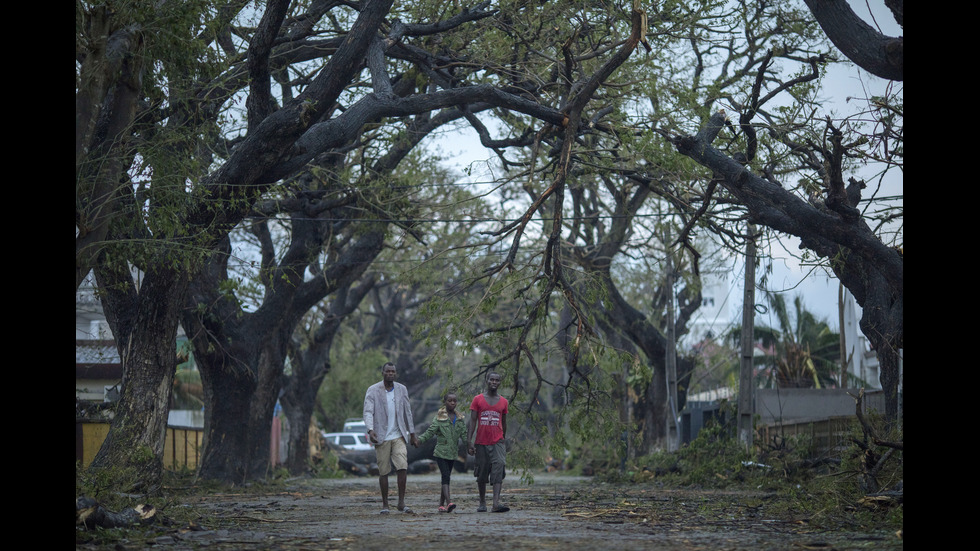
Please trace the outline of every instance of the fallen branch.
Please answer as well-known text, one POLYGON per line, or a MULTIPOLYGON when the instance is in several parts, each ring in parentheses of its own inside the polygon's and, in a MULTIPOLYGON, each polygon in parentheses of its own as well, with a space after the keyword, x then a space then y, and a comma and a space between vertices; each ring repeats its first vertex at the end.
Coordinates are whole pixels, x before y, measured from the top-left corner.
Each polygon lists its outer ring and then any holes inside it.
POLYGON ((295 522, 301 522, 297 520, 285 519, 270 519, 257 517, 253 516, 244 515, 240 515, 236 516, 227 517, 228 519, 237 520, 246 520, 260 522, 276 523, 295 522))
POLYGON ((150 505, 140 504, 115 513, 105 508, 94 499, 86 496, 76 498, 76 524, 83 524, 88 528, 115 528, 126 527, 138 524, 149 524, 155 522, 156 508, 150 505))
POLYGON ((903 486, 899 484, 896 489, 869 494, 859 500, 858 503, 865 506, 890 506, 903 504, 904 496, 903 486))
MULTIPOLYGON (((904 447, 902 442, 891 442, 880 439, 877 435, 875 430, 866 419, 863 413, 863 405, 864 389, 861 389, 857 396, 849 393, 856 401, 856 415, 861 425, 864 436, 864 441, 851 438, 863 451, 862 468, 862 486, 866 493, 866 497, 860 501, 865 504, 887 501, 894 503, 902 503, 901 499, 896 500, 895 496, 880 491, 878 477, 885 464, 893 455, 895 451, 903 451, 904 447), (882 455, 868 444, 868 441, 877 446, 889 448, 882 455)), ((898 493, 902 491, 899 486, 898 493)))

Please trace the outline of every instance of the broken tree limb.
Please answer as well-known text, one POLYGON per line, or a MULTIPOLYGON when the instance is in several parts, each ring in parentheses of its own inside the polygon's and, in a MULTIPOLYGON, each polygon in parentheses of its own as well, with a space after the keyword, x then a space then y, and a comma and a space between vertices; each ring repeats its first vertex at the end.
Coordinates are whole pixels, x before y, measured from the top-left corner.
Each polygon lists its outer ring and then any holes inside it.
POLYGON ((83 524, 88 528, 115 528, 126 527, 141 524, 149 524, 155 521, 156 508, 150 505, 141 504, 115 512, 108 510, 91 497, 83 496, 76 499, 76 524, 83 524))
POLYGON ((848 393, 856 401, 856 416, 862 428, 864 440, 851 439, 863 450, 862 471, 862 486, 866 493, 866 498, 876 498, 880 496, 894 500, 894 496, 886 496, 880 491, 878 477, 883 467, 896 451, 903 451, 904 447, 902 442, 890 442, 880 439, 877 435, 875 430, 864 416, 863 407, 864 388, 856 395, 848 393), (884 453, 879 453, 868 442, 877 446, 888 448, 884 453))
POLYGON ((871 425, 867 421, 863 413, 863 404, 864 390, 862 387, 856 397, 854 394, 848 393, 851 397, 855 399, 856 405, 856 415, 861 425, 864 432, 867 436, 874 444, 895 449, 900 451, 904 451, 903 442, 893 442, 880 439, 871 425))

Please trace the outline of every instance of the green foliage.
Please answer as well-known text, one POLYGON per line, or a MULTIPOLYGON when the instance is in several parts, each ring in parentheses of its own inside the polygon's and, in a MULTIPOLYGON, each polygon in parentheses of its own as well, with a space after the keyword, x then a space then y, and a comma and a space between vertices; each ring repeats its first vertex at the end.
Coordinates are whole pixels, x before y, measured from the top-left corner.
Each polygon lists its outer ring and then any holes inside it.
MULTIPOLYGON (((763 382, 764 387, 779 388, 829 388, 839 386, 840 347, 839 334, 832 331, 826 321, 819 320, 810 312, 805 309, 801 296, 794 296, 792 313, 788 308, 783 294, 768 292, 770 308, 765 318, 758 321, 754 328, 755 339, 763 346, 766 353, 754 360, 765 370, 767 375, 763 382), (765 324, 766 319, 776 324, 765 324)), ((736 343, 742 329, 738 325, 729 334, 736 343)))
POLYGON ((82 467, 80 462, 76 461, 75 483, 76 487, 76 497, 85 496, 93 498, 111 509, 118 508, 128 505, 128 498, 123 497, 118 491, 120 487, 117 483, 121 480, 130 480, 134 479, 133 469, 117 467, 98 469, 87 469, 82 467))
MULTIPOLYGON (((874 444, 855 419, 840 441, 845 444, 836 454, 818 456, 809 435, 793 436, 775 443, 757 442, 755 451, 749 452, 735 437, 732 427, 723 423, 711 423, 699 432, 696 439, 675 452, 659 452, 627 462, 623 471, 610 462, 595 472, 598 479, 606 481, 639 484, 654 483, 661 486, 695 488, 727 488, 765 491, 772 495, 765 500, 765 509, 781 515, 805 516, 813 529, 845 525, 855 529, 894 532, 903 529, 903 506, 900 499, 889 501, 869 498, 869 467, 874 470, 874 488, 885 491, 899 488, 904 478, 902 451, 874 444), (874 465, 867 465, 869 456, 875 458, 874 465)), ((868 417, 873 430, 884 441, 903 442, 902 430, 890 425, 879 415, 871 413, 868 417)))
POLYGON ((341 478, 347 475, 346 471, 340 468, 339 459, 336 453, 328 448, 323 448, 323 459, 316 464, 314 471, 317 478, 327 479, 334 478, 341 478))
MULTIPOLYGON (((901 501, 878 501, 867 496, 874 494, 895 490, 901 487, 904 479, 904 464, 903 451, 876 444, 856 420, 843 440, 847 444, 840 453, 840 466, 823 475, 815 477, 812 484, 808 485, 805 503, 812 513, 814 526, 845 520, 857 526, 901 529, 903 525, 903 506, 901 501)), ((902 428, 887 422, 882 415, 873 412, 866 414, 866 419, 873 432, 884 442, 902 442, 904 437, 902 428)))
POLYGON ((684 445, 676 452, 659 451, 636 460, 627 474, 632 480, 639 482, 654 480, 671 485, 705 487, 726 487, 744 482, 748 478, 756 476, 754 467, 751 466, 753 457, 735 437, 731 426, 723 423, 711 422, 700 431, 694 441, 684 445))

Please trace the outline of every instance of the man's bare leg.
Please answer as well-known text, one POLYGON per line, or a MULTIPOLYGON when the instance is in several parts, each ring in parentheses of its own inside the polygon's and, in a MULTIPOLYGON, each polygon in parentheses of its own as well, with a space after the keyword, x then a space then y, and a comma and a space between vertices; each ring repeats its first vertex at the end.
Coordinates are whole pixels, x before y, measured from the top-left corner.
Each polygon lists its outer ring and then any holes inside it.
POLYGON ((379 483, 381 492, 382 500, 382 509, 386 511, 389 507, 388 498, 388 475, 380 475, 379 478, 379 483))

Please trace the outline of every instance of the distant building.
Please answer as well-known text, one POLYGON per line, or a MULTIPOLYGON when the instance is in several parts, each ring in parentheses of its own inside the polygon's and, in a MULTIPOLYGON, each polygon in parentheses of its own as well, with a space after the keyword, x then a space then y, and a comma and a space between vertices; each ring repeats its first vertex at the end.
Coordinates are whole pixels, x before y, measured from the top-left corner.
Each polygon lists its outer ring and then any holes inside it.
POLYGON ((690 348, 696 344, 706 341, 718 342, 733 327, 732 314, 734 310, 733 299, 733 285, 729 280, 730 274, 722 272, 706 272, 701 275, 702 285, 702 305, 694 314, 689 324, 689 333, 682 338, 680 343, 683 348, 690 348))
POLYGON ((118 397, 118 385, 122 377, 122 365, 108 324, 103 313, 101 305, 94 292, 94 282, 90 273, 76 292, 76 330, 75 339, 76 361, 76 399, 91 402, 113 401, 113 397, 118 397))
MULTIPOLYGON (((122 366, 111 330, 103 312, 100 300, 96 297, 94 277, 90 273, 76 291, 76 329, 75 338, 76 360, 76 400, 92 402, 114 401, 118 398, 119 384, 122 378, 122 366)), ((178 341, 184 340, 182 327, 178 326, 178 341)))
POLYGON ((860 330, 859 323, 860 313, 856 301, 849 291, 844 288, 843 313, 843 324, 841 328, 841 333, 844 338, 845 354, 848 362, 847 371, 849 375, 846 386, 850 388, 861 387, 868 389, 882 389, 879 379, 879 366, 877 357, 874 351, 870 349, 867 339, 860 330))

